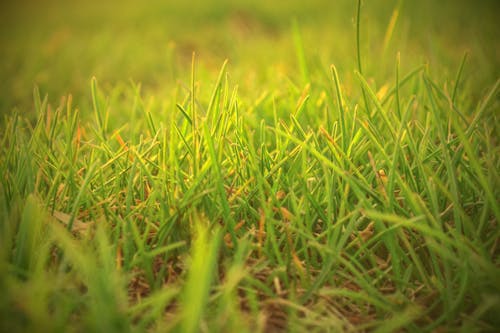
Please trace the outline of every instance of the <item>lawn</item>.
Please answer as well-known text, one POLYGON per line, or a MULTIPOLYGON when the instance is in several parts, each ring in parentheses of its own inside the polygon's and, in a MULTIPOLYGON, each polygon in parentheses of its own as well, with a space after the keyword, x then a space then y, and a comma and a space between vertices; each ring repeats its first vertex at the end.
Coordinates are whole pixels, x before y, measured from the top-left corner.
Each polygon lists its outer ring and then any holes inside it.
POLYGON ((0 286, 0 332, 496 332, 500 327, 500 201, 500 152, 499 139, 500 43, 496 1, 298 0, 150 1, 143 5, 133 1, 23 1, 0 4, 0 286))

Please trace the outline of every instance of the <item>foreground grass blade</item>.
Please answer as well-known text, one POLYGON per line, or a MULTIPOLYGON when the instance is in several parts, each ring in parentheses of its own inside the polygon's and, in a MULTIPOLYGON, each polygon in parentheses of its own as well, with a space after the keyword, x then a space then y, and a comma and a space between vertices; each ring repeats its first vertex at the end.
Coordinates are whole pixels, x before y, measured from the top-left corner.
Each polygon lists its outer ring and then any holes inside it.
POLYGON ((184 288, 182 300, 182 317, 181 330, 185 333, 191 333, 198 332, 205 313, 209 294, 217 267, 217 258, 219 250, 221 235, 218 230, 211 236, 209 231, 206 226, 202 225, 203 221, 195 221, 196 225, 195 236, 191 251, 191 262, 187 280, 184 288))

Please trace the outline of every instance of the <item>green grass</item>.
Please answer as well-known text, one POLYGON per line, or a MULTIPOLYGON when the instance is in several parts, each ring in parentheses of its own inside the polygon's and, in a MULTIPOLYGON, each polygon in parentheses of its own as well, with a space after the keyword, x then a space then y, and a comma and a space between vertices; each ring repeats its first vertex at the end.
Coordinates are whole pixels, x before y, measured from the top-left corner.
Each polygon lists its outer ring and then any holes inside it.
POLYGON ((499 255, 500 183, 498 38, 495 33, 494 2, 483 1, 474 6, 462 1, 315 2, 290 1, 286 6, 267 1, 153 3, 146 8, 126 2, 119 6, 89 2, 77 6, 55 1, 46 4, 22 3, 22 10, 5 6, 0 37, 4 57, 0 71, 6 79, 0 84, 3 119, 0 123, 0 331, 13 332, 272 332, 276 331, 353 332, 473 332, 494 331, 500 327, 500 278, 499 255), (28 22, 39 28, 27 31, 28 22))

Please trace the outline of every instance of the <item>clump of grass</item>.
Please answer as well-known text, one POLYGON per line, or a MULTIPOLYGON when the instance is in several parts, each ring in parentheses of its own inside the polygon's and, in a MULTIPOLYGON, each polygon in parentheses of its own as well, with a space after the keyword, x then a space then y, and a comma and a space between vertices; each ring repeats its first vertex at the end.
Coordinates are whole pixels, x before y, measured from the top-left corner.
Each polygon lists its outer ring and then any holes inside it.
MULTIPOLYGON (((308 65, 297 24, 293 27, 302 83, 283 93, 271 91, 252 101, 239 94, 228 73, 227 61, 223 63, 210 91, 197 75, 197 61, 193 54, 189 89, 177 89, 175 99, 164 104, 144 101, 139 86, 131 85, 124 93, 134 99, 133 105, 124 105, 101 90, 95 78, 91 83, 92 110, 75 108, 69 95, 55 108, 34 89, 34 107, 38 120, 33 123, 18 115, 7 117, 1 133, 0 198, 2 225, 0 253, 0 283, 6 292, 0 303, 2 329, 19 332, 39 328, 48 331, 258 331, 432 331, 436 330, 493 331, 499 324, 495 316, 500 307, 498 255, 499 188, 497 130, 498 80, 476 104, 460 98, 463 60, 450 93, 445 82, 434 79, 425 65, 401 74, 399 55, 396 61, 394 78, 377 91, 362 70, 361 53, 355 75, 358 94, 348 94, 336 66, 321 69, 326 74, 316 79, 308 65), (116 116, 131 109, 134 121, 119 125, 116 116)), ((358 52, 361 43, 358 6, 358 52)))

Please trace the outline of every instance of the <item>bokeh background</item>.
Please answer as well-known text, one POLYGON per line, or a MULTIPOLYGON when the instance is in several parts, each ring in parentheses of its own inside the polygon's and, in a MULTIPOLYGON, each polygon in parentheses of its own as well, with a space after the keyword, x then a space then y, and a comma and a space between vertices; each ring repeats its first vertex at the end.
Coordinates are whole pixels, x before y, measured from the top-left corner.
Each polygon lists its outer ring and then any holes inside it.
MULTIPOLYGON (((282 85, 290 80, 299 80, 300 73, 295 50, 293 21, 297 22, 313 83, 328 75, 328 65, 336 65, 345 81, 349 82, 356 65, 356 47, 355 32, 356 0, 296 0, 278 1, 260 0, 108 1, 99 0, 73 1, 50 0, 40 1, 19 0, 0 4, 0 110, 8 114, 15 108, 22 113, 31 112, 33 85, 38 85, 43 95, 48 94, 50 100, 56 101, 63 95, 71 93, 77 104, 84 108, 89 101, 89 80, 95 75, 104 89, 141 82, 145 93, 161 97, 168 94, 174 86, 188 82, 192 52, 196 51, 200 76, 207 74, 214 78, 224 59, 229 59, 229 72, 233 81, 239 85, 240 93, 250 98, 257 98, 266 87, 282 85)), ((378 83, 394 75, 396 53, 401 51, 401 68, 408 71, 423 63, 428 63, 431 72, 446 79, 454 76, 465 52, 470 52, 465 72, 466 81, 475 86, 469 91, 479 96, 499 77, 500 45, 498 18, 499 1, 422 0, 416 1, 380 0, 364 0, 361 27, 364 73, 378 83), (393 33, 388 34, 391 18, 397 13, 393 33)))

